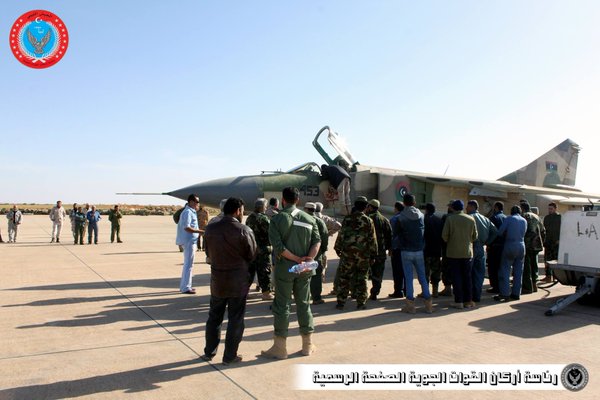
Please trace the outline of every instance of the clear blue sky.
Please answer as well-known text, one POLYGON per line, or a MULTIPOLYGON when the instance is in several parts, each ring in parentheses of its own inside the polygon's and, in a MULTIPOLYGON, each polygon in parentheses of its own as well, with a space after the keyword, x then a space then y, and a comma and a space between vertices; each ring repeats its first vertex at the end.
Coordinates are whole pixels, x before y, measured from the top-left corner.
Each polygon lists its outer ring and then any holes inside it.
POLYGON ((168 191, 213 178, 258 173, 262 170, 287 169, 306 161, 322 162, 310 144, 315 134, 325 124, 345 136, 356 158, 364 164, 438 173, 460 176, 495 179, 524 165, 568 137, 581 145, 577 184, 585 190, 600 192, 600 183, 596 172, 600 155, 600 1, 332 1, 59 1, 4 0, 0 4, 0 31, 5 33, 4 45, 0 45, 0 136, 2 140, 0 202, 55 202, 177 204, 181 201, 168 197, 120 197, 113 193, 124 191, 168 191), (31 9, 46 9, 60 16, 68 28, 71 41, 66 56, 53 67, 43 70, 28 69, 13 58, 6 39, 16 17, 31 9))

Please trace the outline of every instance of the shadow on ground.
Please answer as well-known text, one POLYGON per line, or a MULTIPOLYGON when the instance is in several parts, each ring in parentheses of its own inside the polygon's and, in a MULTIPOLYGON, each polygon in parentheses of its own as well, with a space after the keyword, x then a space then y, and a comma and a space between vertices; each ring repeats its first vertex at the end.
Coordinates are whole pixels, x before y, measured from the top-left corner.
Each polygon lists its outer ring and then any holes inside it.
MULTIPOLYGON (((199 360, 189 360, 164 364, 135 370, 120 372, 104 375, 66 381, 20 387, 0 390, 0 398, 9 400, 18 399, 38 399, 53 400, 79 397, 115 391, 122 391, 129 393, 145 392, 160 388, 160 383, 178 380, 187 376, 218 371, 215 367, 199 360)), ((240 389, 238 398, 253 397, 240 389)))

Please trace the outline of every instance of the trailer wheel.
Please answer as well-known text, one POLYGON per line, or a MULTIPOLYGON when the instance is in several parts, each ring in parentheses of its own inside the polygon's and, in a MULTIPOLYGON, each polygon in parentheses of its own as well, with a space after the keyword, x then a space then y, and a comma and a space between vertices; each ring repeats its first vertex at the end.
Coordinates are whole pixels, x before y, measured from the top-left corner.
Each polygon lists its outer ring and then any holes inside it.
POLYGON ((596 285, 593 292, 590 294, 585 295, 579 299, 578 298, 577 303, 582 305, 600 307, 600 280, 596 285))

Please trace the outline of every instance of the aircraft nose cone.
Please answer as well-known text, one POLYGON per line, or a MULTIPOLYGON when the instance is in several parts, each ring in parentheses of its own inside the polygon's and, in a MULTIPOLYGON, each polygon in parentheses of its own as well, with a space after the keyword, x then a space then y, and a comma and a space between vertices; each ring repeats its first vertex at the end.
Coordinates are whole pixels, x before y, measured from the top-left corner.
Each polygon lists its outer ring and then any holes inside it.
POLYGON ((200 198, 200 203, 209 206, 218 208, 221 200, 230 197, 239 197, 247 204, 253 205, 257 197, 263 197, 261 181, 253 176, 243 176, 239 177, 234 177, 217 179, 193 185, 167 193, 167 194, 187 201, 189 194, 195 194, 200 198))

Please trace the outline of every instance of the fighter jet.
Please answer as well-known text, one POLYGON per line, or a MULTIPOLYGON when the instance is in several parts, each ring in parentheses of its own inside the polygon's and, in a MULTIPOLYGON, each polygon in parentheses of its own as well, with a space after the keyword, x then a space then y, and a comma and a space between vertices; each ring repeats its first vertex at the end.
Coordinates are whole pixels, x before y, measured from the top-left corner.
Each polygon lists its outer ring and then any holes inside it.
POLYGON ((186 200, 190 193, 198 194, 202 205, 217 207, 222 199, 232 196, 240 197, 248 204, 253 204, 257 198, 280 198, 283 187, 294 186, 300 189, 301 203, 322 201, 326 213, 333 215, 342 215, 346 213, 336 187, 331 184, 325 170, 335 166, 344 168, 350 177, 352 199, 361 196, 378 199, 382 203, 381 211, 392 215, 394 202, 402 200, 404 194, 411 193, 415 195, 419 206, 431 202, 441 208, 454 199, 473 199, 478 200, 482 214, 491 214, 494 202, 500 200, 508 205, 517 204, 524 198, 534 207, 539 205, 539 211, 543 215, 550 200, 557 203, 561 212, 571 209, 580 209, 584 205, 600 201, 600 194, 585 193, 575 188, 577 164, 580 147, 570 139, 565 140, 527 165, 497 180, 479 180, 363 165, 359 163, 349 151, 342 137, 327 126, 318 131, 312 143, 326 163, 321 165, 314 162, 308 162, 286 171, 264 172, 260 174, 217 179, 192 185, 163 194, 186 200), (327 133, 327 140, 337 154, 333 157, 324 150, 318 140, 327 133))

